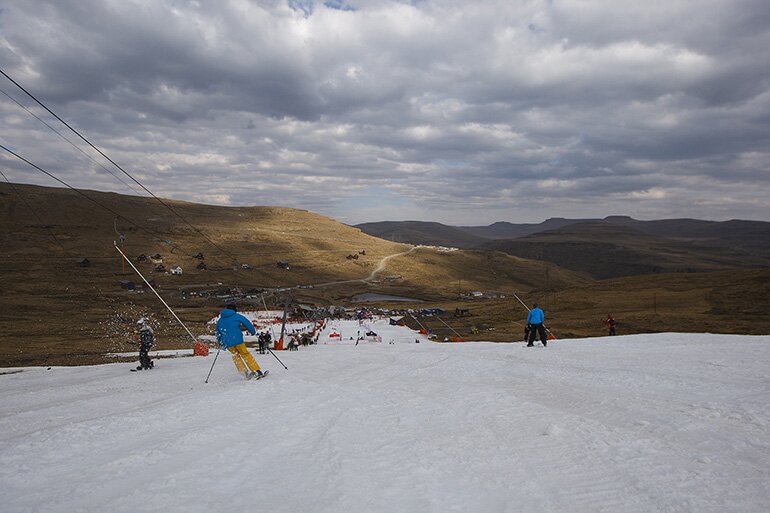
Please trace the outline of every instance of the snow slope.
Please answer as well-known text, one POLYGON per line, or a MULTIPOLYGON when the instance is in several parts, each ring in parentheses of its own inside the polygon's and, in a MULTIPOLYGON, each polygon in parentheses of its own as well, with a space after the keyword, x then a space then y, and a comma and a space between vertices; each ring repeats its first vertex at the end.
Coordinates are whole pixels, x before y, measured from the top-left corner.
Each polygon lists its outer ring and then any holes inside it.
MULTIPOLYGON (((341 340, 277 354, 290 368, 286 372, 271 355, 256 355, 271 376, 255 383, 241 380, 227 354, 220 355, 208 385, 203 382, 215 356, 160 360, 153 371, 131 373, 129 364, 66 368, 28 368, 20 373, 0 375, 0 509, 4 512, 207 512, 650 512, 769 512, 770 500, 770 338, 697 334, 658 334, 552 342, 548 348, 525 348, 520 344, 467 343, 459 344, 414 343, 414 332, 381 321, 370 326, 382 336, 382 343, 341 340)), ((341 321, 336 329, 355 337, 358 325, 341 321)))

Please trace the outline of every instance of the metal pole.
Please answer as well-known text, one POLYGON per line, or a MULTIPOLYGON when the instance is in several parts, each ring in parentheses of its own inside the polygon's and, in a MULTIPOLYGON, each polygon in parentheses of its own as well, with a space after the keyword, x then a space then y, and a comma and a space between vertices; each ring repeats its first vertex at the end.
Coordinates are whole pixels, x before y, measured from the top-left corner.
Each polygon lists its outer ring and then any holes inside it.
POLYGON ((515 292, 513 294, 514 296, 528 312, 529 312, 530 308, 521 300, 515 292))
MULTIPOLYGON (((517 296, 515 292, 513 294, 516 299, 520 302, 527 312, 530 310, 524 302, 517 296)), ((556 339, 555 335, 550 331, 547 327, 543 326, 547 333, 548 333, 556 339)))
POLYGON ((420 322, 414 315, 410 314, 410 315, 415 321, 421 329, 425 331, 427 337, 428 333, 428 328, 427 328, 422 324, 420 322))
MULTIPOLYGON (((273 328, 273 324, 271 323, 269 323, 269 327, 273 340, 275 339, 275 334, 273 328)), ((259 297, 261 297, 265 310, 266 313, 268 310, 264 297, 264 294, 263 294, 259 297)))
POLYGON ((213 362, 209 372, 205 381, 205 383, 208 383, 209 379, 214 367, 214 365, 216 362, 219 354, 221 350, 221 345, 220 345, 216 354, 213 362))
POLYGON ((281 344, 283 344, 283 341, 285 333, 285 329, 287 317, 287 313, 289 305, 290 300, 290 296, 284 298, 284 310, 283 314, 281 330, 280 337, 281 344))
POLYGON ((196 338, 190 331, 187 327, 170 307, 150 284, 148 281, 134 265, 131 260, 126 258, 122 250, 117 246, 117 242, 114 240, 114 245, 116 250, 124 257, 129 264, 134 270, 142 279, 145 283, 153 292, 164 305, 171 313, 174 317, 185 330, 189 334, 193 341, 193 343, 197 342, 196 338))
MULTIPOLYGON (((267 349, 285 369, 285 370, 289 370, 288 369, 283 363, 273 352, 268 346, 267 349)), ((268 310, 266 304, 264 297, 264 293, 263 295, 262 293, 261 298, 266 312, 268 310)), ((270 325, 270 329, 274 339, 275 335, 273 331, 272 322, 270 325)))
POLYGON ((460 334, 439 317, 437 316, 436 318, 442 323, 459 337, 463 337, 460 334))

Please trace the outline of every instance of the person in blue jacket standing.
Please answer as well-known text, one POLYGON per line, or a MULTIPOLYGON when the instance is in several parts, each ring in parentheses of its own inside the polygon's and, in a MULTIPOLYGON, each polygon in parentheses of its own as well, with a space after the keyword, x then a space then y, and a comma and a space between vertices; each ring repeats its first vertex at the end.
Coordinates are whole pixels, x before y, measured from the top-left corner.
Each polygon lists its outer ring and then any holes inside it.
POLYGON ((233 360, 237 369, 246 379, 259 378, 263 376, 263 373, 251 354, 246 347, 243 338, 241 327, 244 327, 250 334, 255 335, 256 331, 253 325, 247 318, 242 315, 237 313, 237 305, 228 303, 227 307, 220 312, 220 317, 216 325, 216 336, 218 341, 222 348, 227 349, 232 355, 233 360))
POLYGON ((543 324, 544 322, 544 312, 539 308, 537 303, 535 303, 530 311, 528 312, 527 323, 530 327, 528 342, 526 347, 532 347, 536 336, 538 334, 543 345, 543 346, 547 346, 547 336, 545 328, 543 324))

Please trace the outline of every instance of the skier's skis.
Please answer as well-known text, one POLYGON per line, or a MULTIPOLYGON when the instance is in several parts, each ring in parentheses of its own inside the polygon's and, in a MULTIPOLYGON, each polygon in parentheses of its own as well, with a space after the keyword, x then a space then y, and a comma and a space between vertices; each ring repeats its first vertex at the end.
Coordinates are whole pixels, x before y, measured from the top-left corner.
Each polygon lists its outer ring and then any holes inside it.
POLYGON ((253 380, 259 380, 265 377, 269 374, 269 370, 264 370, 261 375, 257 374, 254 375, 253 380))

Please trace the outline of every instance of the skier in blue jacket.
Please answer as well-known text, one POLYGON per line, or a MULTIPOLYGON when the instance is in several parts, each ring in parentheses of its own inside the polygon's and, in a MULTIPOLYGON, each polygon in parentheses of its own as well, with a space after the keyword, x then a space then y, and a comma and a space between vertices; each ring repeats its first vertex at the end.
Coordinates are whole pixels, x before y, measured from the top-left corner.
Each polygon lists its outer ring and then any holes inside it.
POLYGON ((547 336, 545 328, 543 324, 544 322, 544 312, 539 308, 537 303, 535 303, 530 311, 528 312, 527 323, 530 327, 528 342, 526 347, 532 347, 537 333, 539 336, 543 346, 547 346, 547 336))
POLYGON ((255 377, 262 377, 263 373, 251 354, 246 347, 243 338, 241 327, 245 327, 250 334, 255 335, 256 331, 253 325, 247 318, 242 315, 237 313, 237 305, 228 303, 227 307, 220 312, 220 316, 216 326, 216 336, 220 346, 232 353, 233 360, 238 371, 247 379, 251 379, 255 377))

